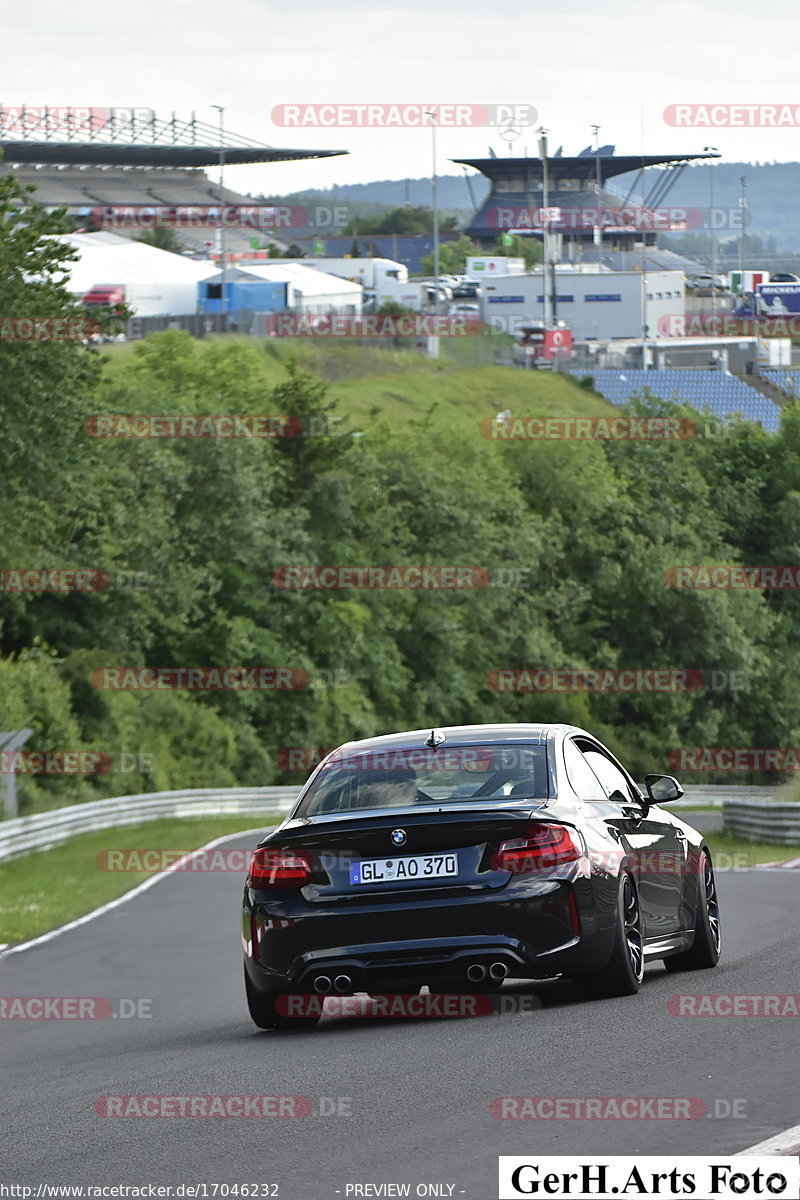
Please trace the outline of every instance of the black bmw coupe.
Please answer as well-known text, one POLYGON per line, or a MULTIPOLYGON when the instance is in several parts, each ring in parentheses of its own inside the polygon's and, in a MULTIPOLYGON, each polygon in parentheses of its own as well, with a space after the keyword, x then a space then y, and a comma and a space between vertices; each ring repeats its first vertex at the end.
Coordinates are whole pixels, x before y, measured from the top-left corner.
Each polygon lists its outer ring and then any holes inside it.
POLYGON ((252 858, 244 892, 242 935, 245 952, 245 983, 250 1016, 261 1029, 313 1024, 320 1015, 293 1015, 287 997, 399 992, 463 993, 499 990, 504 980, 570 977, 598 995, 630 995, 638 991, 647 961, 662 959, 668 971, 715 967, 720 957, 720 915, 711 856, 703 836, 660 806, 683 796, 679 783, 668 775, 647 775, 644 795, 626 770, 591 733, 566 724, 501 724, 417 730, 347 743, 329 755, 311 775, 287 819, 261 841, 252 858))

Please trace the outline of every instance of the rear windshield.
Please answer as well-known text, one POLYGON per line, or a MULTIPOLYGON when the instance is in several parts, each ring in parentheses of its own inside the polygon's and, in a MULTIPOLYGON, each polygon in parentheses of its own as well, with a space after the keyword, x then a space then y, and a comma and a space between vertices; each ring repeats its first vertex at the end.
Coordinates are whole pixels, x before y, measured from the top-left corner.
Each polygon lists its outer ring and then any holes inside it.
POLYGON ((296 815, 300 817, 368 809, 387 809, 429 804, 481 800, 494 803, 509 799, 529 798, 544 801, 548 796, 545 746, 488 746, 407 749, 391 751, 335 754, 320 768, 296 815))

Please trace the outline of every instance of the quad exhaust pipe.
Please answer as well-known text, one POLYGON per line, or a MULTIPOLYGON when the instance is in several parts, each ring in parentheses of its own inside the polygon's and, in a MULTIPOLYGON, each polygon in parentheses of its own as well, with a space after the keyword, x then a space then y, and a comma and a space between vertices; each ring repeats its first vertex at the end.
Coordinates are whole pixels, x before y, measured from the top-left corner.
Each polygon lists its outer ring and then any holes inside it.
POLYGON ((477 983, 482 982, 487 977, 487 969, 483 964, 477 963, 472 963, 467 970, 467 977, 470 982, 477 983))
POLYGON ((313 986, 315 991, 319 994, 326 994, 330 992, 332 985, 330 977, 324 975, 320 975, 315 978, 313 986))
POLYGON ((336 976, 333 985, 335 990, 339 993, 346 993, 352 991, 352 981, 349 975, 341 974, 336 976))
POLYGON ((489 975, 492 980, 496 982, 499 982, 505 979, 508 974, 508 968, 503 962, 496 962, 491 964, 489 971, 489 975))

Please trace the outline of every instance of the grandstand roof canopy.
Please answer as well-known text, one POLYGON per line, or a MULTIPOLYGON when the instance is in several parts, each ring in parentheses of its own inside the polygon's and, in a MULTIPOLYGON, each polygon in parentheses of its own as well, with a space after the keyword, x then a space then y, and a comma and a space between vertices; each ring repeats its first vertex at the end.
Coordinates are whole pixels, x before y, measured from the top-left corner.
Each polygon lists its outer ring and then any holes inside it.
POLYGON ((720 157, 718 152, 657 155, 616 155, 612 145, 593 152, 585 151, 578 156, 564 157, 559 152, 544 159, 537 157, 497 157, 452 161, 478 170, 491 181, 491 191, 463 232, 483 244, 494 243, 502 231, 514 232, 534 224, 525 209, 542 201, 544 194, 545 161, 548 180, 548 206, 560 210, 560 216, 551 226, 555 232, 568 234, 577 240, 593 240, 595 223, 615 239, 654 243, 657 231, 666 232, 662 216, 657 217, 656 206, 662 205, 675 180, 691 160, 708 160, 720 157), (641 202, 634 202, 633 208, 641 211, 641 219, 620 221, 614 219, 614 210, 628 209, 631 192, 644 177, 646 168, 657 166, 668 168, 658 175, 641 202), (636 181, 625 198, 605 190, 602 185, 611 178, 637 172, 636 181), (607 210, 609 219, 581 216, 580 209, 607 210))
MULTIPOLYGON (((67 142, 0 140, 0 148, 4 152, 5 162, 23 164, 160 167, 173 168, 200 168, 218 165, 220 160, 220 146, 131 144, 88 142, 84 143, 67 142)), ((310 150, 257 147, 225 146, 223 150, 225 166, 321 158, 346 154, 345 150, 310 150)))
MULTIPOLYGON (((583 177, 594 180, 597 168, 596 163, 600 163, 600 177, 604 179, 654 166, 674 164, 695 160, 714 159, 720 157, 718 152, 674 155, 632 155, 618 156, 609 154, 585 155, 571 157, 551 156, 547 158, 549 180, 554 188, 559 180, 583 177)), ((529 171, 534 177, 542 175, 542 160, 538 157, 491 157, 482 159, 460 160, 450 160, 455 163, 472 167, 491 179, 504 179, 512 172, 529 171)))
POLYGON ((7 162, 29 165, 200 168, 217 165, 222 157, 226 166, 321 158, 346 154, 345 150, 312 150, 275 148, 215 127, 196 118, 180 119, 173 113, 170 119, 159 118, 152 110, 74 110, 40 109, 4 110, 0 107, 0 146, 7 162))

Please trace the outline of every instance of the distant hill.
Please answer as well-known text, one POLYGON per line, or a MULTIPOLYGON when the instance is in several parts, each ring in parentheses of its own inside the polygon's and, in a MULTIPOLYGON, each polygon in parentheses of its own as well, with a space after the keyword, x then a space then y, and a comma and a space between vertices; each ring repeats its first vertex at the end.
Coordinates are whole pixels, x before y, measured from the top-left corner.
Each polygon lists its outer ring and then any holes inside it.
MULTIPOLYGON (((738 210, 741 191, 740 178, 745 176, 747 205, 751 218, 746 232, 758 236, 763 242, 772 237, 778 251, 800 251, 800 223, 797 218, 797 198, 800 193, 800 162, 760 164, 743 162, 725 163, 718 162, 711 167, 707 165, 690 165, 682 173, 669 193, 666 204, 707 209, 709 205, 709 174, 713 172, 714 208, 726 210, 738 210)), ((724 229, 718 231, 721 240, 736 236, 736 232, 724 229)), ((661 170, 647 171, 648 183, 651 175, 664 174, 661 170)))
MULTIPOLYGON (((778 163, 718 162, 710 167, 706 164, 688 165, 676 180, 663 204, 707 209, 709 205, 709 172, 713 170, 714 208, 738 210, 742 175, 747 179, 746 195, 751 221, 747 231, 765 242, 772 237, 777 251, 800 252, 800 222, 797 218, 797 198, 800 194, 800 162, 778 163)), ((413 206, 431 205, 430 178, 412 179, 382 180, 358 184, 338 184, 326 189, 313 189, 284 196, 272 196, 267 199, 303 204, 309 200, 316 203, 349 205, 353 215, 371 215, 408 203, 413 206)), ((440 176, 437 181, 439 205, 442 211, 466 223, 488 192, 488 181, 476 173, 466 177, 462 174, 440 176)), ((636 178, 633 174, 615 177, 614 190, 626 195, 636 178)), ((645 183, 649 191, 664 170, 652 168, 646 172, 645 183)), ((737 235, 735 230, 723 228, 718 231, 721 241, 737 235)))
MULTIPOLYGON (((311 201, 322 204, 349 204, 364 214, 374 214, 390 208, 400 207, 407 203, 414 207, 431 205, 431 178, 384 180, 358 184, 333 185, 326 189, 310 189, 283 196, 271 196, 266 198, 301 204, 311 201)), ((460 213, 466 221, 488 193, 488 180, 474 173, 468 177, 475 200, 473 205, 465 176, 461 174, 437 177, 438 202, 441 209, 460 213)))

